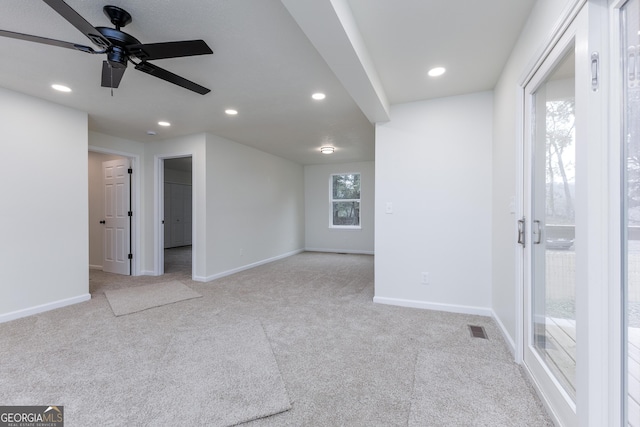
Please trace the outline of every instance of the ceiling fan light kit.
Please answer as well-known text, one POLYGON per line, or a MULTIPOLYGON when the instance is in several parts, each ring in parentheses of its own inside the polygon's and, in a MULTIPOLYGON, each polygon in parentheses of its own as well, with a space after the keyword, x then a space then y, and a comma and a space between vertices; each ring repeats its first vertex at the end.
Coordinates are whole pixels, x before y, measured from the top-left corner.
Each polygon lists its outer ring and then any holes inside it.
POLYGON ((146 44, 142 44, 138 39, 120 30, 133 21, 128 12, 116 6, 109 5, 104 6, 103 10, 115 28, 103 27, 94 27, 62 0, 42 0, 86 36, 95 45, 99 47, 97 51, 91 47, 32 35, 0 30, 0 36, 66 48, 92 54, 107 54, 107 60, 103 61, 101 80, 101 86, 113 89, 118 87, 129 62, 135 65, 135 69, 202 95, 209 93, 209 89, 159 67, 146 61, 153 60, 211 54, 214 53, 203 40, 193 40, 146 44), (131 58, 138 59, 138 63, 131 58))

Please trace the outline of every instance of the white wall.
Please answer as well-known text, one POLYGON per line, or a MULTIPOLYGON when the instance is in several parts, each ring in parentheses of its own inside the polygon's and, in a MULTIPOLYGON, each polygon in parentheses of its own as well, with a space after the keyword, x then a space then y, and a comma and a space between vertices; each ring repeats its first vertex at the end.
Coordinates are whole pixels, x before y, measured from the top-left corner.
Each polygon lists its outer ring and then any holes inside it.
MULTIPOLYGON (((145 144, 137 141, 129 140, 116 137, 96 132, 89 131, 89 149, 97 151, 107 151, 112 154, 118 154, 127 157, 140 156, 141 158, 144 154, 144 150, 145 144)), ((143 165, 134 165, 134 167, 139 169, 143 165)), ((136 172, 134 169, 134 177, 136 172)))
POLYGON ((294 253, 304 248, 304 170, 302 166, 289 161, 208 133, 206 139, 207 224, 206 235, 208 244, 207 261, 207 281, 247 267, 294 253))
POLYGON ((490 315, 491 299, 491 250, 492 228, 491 224, 492 134, 492 92, 481 92, 472 94, 392 106, 390 122, 376 125, 375 216, 375 301, 385 303, 490 315), (421 285, 421 272, 429 272, 429 285, 421 285), (392 203, 393 214, 386 213, 387 203, 392 203))
POLYGON ((0 322, 19 317, 89 299, 88 260, 88 217, 87 114, 42 100, 0 88, 0 157, 5 160, 0 170, 2 207, 0 217, 3 225, 0 255, 0 322))
POLYGON ((311 251, 359 253, 374 254, 374 240, 375 218, 374 211, 375 181, 374 162, 360 162, 355 163, 320 165, 309 165, 304 167, 305 199, 305 249, 311 251), (361 230, 329 228, 330 216, 330 176, 333 174, 359 172, 361 176, 361 230))
POLYGON ((118 159, 123 157, 117 155, 113 155, 88 151, 88 170, 89 230, 89 265, 91 268, 102 269, 102 265, 104 260, 104 225, 99 222, 104 219, 105 214, 102 163, 106 161, 118 159))
POLYGON ((302 249, 304 244, 304 174, 302 166, 280 158, 211 134, 200 134, 145 144, 144 171, 144 264, 148 274, 156 270, 154 252, 158 236, 154 220, 154 213, 157 208, 156 175, 157 158, 191 155, 193 168, 194 232, 194 280, 208 281, 260 263, 293 253, 302 249))
POLYGON ((550 35, 562 12, 571 0, 537 0, 527 22, 494 90, 494 134, 492 159, 493 167, 493 218, 492 222, 493 236, 492 240, 493 280, 492 304, 494 312, 509 336, 515 342, 517 323, 517 297, 516 258, 518 251, 516 240, 516 219, 510 206, 512 199, 517 196, 518 176, 517 166, 522 160, 518 158, 518 124, 522 120, 518 116, 519 106, 518 89, 520 81, 546 40, 550 35))
POLYGON ((155 220, 155 213, 160 207, 157 200, 158 192, 163 192, 163 185, 156 186, 158 173, 158 158, 177 157, 188 155, 192 156, 192 190, 194 207, 193 212, 193 252, 194 279, 203 280, 207 277, 207 269, 208 243, 205 237, 208 224, 206 207, 207 189, 207 183, 206 142, 206 134, 198 134, 162 141, 151 142, 144 145, 144 178, 143 203, 145 207, 143 211, 143 223, 144 273, 153 275, 158 269, 155 256, 160 246, 158 229, 155 220))

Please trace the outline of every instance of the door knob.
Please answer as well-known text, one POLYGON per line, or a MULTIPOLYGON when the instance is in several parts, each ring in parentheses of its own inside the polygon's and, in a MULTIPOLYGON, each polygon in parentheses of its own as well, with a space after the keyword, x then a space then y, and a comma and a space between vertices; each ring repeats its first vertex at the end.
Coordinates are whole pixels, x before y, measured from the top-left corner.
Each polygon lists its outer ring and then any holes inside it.
POLYGON ((106 224, 106 221, 105 220, 101 220, 100 223, 101 224, 106 224))

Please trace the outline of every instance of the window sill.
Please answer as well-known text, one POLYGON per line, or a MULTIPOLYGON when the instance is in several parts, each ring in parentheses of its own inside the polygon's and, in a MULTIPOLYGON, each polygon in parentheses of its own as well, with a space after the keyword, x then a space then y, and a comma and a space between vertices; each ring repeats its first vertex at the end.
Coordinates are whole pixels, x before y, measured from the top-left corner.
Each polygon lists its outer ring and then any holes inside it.
POLYGON ((329 226, 328 228, 331 230, 341 230, 354 231, 358 231, 362 229, 362 227, 360 226, 329 226))

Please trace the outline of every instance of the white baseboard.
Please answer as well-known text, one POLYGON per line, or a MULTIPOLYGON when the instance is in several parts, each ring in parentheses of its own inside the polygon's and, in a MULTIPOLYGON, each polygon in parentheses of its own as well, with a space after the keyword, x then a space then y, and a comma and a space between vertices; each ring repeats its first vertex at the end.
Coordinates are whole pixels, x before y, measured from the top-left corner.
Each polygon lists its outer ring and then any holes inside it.
POLYGON ((304 251, 311 252, 339 253, 356 254, 374 255, 374 251, 358 250, 340 249, 318 248, 305 248, 304 251))
POLYGON ((516 353, 516 347, 515 343, 513 339, 509 334, 504 325, 496 314, 493 310, 491 310, 492 316, 494 320, 497 324, 502 334, 504 339, 508 346, 515 361, 516 353))
POLYGON ((60 300, 44 304, 15 311, 3 314, 0 314, 0 323, 6 322, 48 311, 79 303, 87 301, 91 299, 91 295, 89 293, 62 300, 60 300))
POLYGON ((142 270, 140 273, 140 275, 149 276, 156 276, 157 274, 152 270, 142 270))
POLYGON ((372 300, 376 303, 399 306, 406 307, 425 309, 448 312, 464 314, 479 315, 488 317, 492 317, 492 310, 489 308, 468 306, 428 302, 424 301, 400 299, 395 298, 379 297, 377 296, 372 300))
POLYGON ((239 267, 212 275, 204 277, 200 276, 194 276, 192 280, 202 282, 207 282, 243 271, 262 265, 295 255, 304 252, 303 248, 293 251, 289 252, 270 258, 259 261, 239 267))
POLYGON ((89 269, 98 270, 102 270, 103 268, 103 266, 99 265, 91 265, 90 263, 89 268, 89 269))

